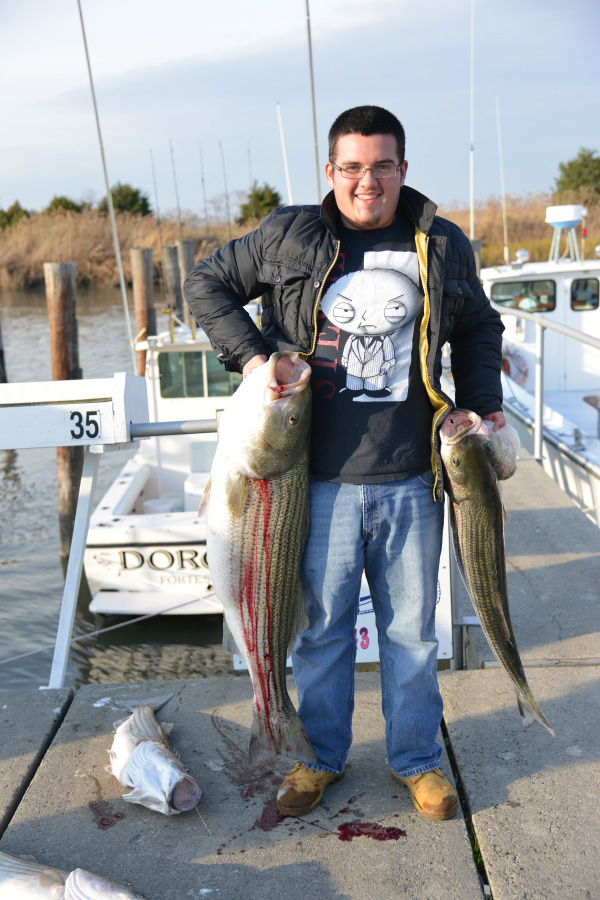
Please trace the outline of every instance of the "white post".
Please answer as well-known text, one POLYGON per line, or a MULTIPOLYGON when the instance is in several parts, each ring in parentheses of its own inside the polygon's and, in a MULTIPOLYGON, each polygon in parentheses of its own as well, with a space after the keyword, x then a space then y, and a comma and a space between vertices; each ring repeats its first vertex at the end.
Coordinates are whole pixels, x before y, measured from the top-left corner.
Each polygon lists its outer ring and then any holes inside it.
POLYGON ((91 452, 86 445, 84 452, 84 458, 79 497, 77 505, 70 551, 53 660, 48 689, 62 688, 64 683, 83 565, 84 554, 92 506, 92 500, 96 483, 100 455, 91 452))

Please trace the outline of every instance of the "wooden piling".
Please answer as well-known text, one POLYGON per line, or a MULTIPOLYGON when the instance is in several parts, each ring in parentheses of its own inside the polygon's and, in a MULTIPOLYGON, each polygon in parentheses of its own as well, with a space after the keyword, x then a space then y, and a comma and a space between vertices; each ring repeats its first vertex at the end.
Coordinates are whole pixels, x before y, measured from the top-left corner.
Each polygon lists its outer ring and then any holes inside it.
POLYGON ((167 299, 170 306, 176 313, 181 320, 183 316, 183 300, 181 288, 181 283, 178 260, 177 245, 164 245, 162 252, 163 278, 167 299))
MULTIPOLYGON (((156 314, 154 305, 153 252, 152 248, 132 248, 130 252, 131 258, 136 336, 136 342, 145 340, 148 336, 156 334, 156 314)), ((140 375, 145 376, 146 351, 141 349, 138 353, 138 371, 140 375)))
MULTIPOLYGON (((52 371, 53 380, 73 380, 82 378, 82 371, 79 365, 78 336, 76 313, 76 268, 74 263, 44 263, 44 274, 49 318, 52 371)), ((83 447, 58 447, 57 454, 59 536, 59 551, 62 558, 69 555, 83 461, 83 447)))
POLYGON ((183 299, 183 284, 194 265, 193 244, 191 240, 181 240, 176 242, 177 251, 180 276, 180 281, 182 296, 182 302, 184 310, 185 320, 188 325, 191 325, 191 311, 188 305, 183 299))
POLYGON ((0 384, 7 383, 8 380, 6 372, 4 353, 3 346, 2 334, 1 321, 0 322, 0 384))

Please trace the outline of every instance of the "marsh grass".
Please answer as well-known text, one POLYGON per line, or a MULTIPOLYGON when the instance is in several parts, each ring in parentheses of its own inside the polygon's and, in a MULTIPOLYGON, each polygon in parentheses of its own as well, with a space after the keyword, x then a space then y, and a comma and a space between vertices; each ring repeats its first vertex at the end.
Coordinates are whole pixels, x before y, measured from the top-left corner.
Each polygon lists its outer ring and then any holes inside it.
MULTIPOLYGON (((117 268, 109 219, 93 210, 85 210, 80 213, 70 211, 36 215, 22 219, 13 227, 0 231, 0 289, 23 289, 40 286, 44 282, 43 262, 75 262, 77 272, 77 284, 82 285, 99 284, 118 285, 117 268)), ((228 226, 222 223, 211 223, 207 228, 192 216, 187 217, 180 230, 177 220, 163 219, 159 233, 157 218, 123 213, 116 216, 117 229, 125 279, 131 284, 130 249, 134 247, 151 247, 153 251, 154 271, 157 279, 162 275, 161 252, 161 234, 163 245, 174 243, 182 238, 192 240, 195 259, 208 255, 228 240, 228 226)), ((233 224, 231 228, 232 237, 239 237, 250 229, 233 224)))
MULTIPOLYGON (((43 285, 43 263, 49 261, 72 261, 76 264, 78 285, 98 284, 117 285, 118 278, 109 220, 94 210, 85 210, 81 213, 71 212, 33 215, 0 232, 0 289, 23 289, 43 285)), ((578 202, 576 197, 564 195, 558 198, 546 193, 521 197, 507 196, 508 235, 511 260, 519 248, 529 249, 531 261, 548 259, 553 230, 544 222, 546 205, 578 202)), ((161 238, 156 217, 117 214, 117 227, 125 277, 131 283, 130 248, 140 246, 153 248, 155 276, 157 280, 162 276, 161 253, 161 238)), ((179 229, 178 221, 168 218, 163 219, 161 226, 163 244, 173 243, 182 237, 192 240, 195 259, 207 256, 229 239, 229 228, 224 222, 212 221, 207 227, 194 215, 188 214, 179 229)), ((475 233, 482 241, 482 264, 486 266, 503 262, 503 231, 501 202, 499 197, 493 197, 477 205, 475 211, 475 233)), ((600 242, 600 205, 591 206, 587 221, 586 258, 594 255, 594 247, 600 242)), ((469 228, 469 210, 467 206, 448 205, 439 209, 439 214, 453 221, 467 233, 469 228)), ((240 237, 256 225, 256 221, 243 226, 231 225, 231 237, 240 237)))

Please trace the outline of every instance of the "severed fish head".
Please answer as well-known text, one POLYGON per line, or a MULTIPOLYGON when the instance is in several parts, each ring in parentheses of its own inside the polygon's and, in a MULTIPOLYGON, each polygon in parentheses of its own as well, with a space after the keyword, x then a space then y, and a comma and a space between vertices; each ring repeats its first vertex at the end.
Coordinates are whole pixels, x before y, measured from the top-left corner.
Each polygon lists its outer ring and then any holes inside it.
POLYGON ((441 454, 444 465, 448 492, 464 497, 469 490, 481 488, 488 483, 506 479, 512 475, 516 469, 516 458, 520 443, 516 430, 508 424, 494 432, 492 423, 484 420, 474 412, 458 409, 450 412, 440 427, 441 454))
POLYGON ((251 479, 273 479, 287 471, 308 448, 311 404, 310 381, 311 368, 297 353, 283 352, 273 354, 265 364, 252 371, 238 388, 222 417, 218 435, 221 448, 237 472, 251 479))
POLYGON ((193 809, 201 800, 203 793, 201 787, 185 769, 182 763, 163 745, 154 741, 141 741, 129 756, 119 779, 125 787, 131 788, 130 793, 122 795, 126 801, 142 805, 166 815, 173 815, 193 809))

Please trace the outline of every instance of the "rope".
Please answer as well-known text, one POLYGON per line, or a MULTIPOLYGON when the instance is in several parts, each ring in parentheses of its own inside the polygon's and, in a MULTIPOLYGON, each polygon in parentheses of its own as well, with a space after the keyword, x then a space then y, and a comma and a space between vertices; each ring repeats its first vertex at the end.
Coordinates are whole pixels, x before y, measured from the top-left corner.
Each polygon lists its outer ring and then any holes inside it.
MULTIPOLYGON (((72 638, 69 645, 85 640, 93 638, 105 633, 161 615, 197 602, 197 598, 166 608, 154 613, 148 614, 138 617, 92 632, 72 638)), ((17 655, 0 661, 0 666, 13 662, 26 657, 34 655, 54 649, 55 644, 53 644, 17 655)))

